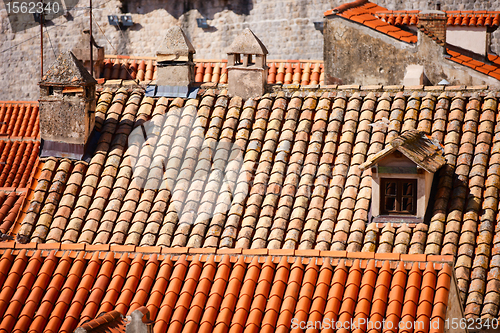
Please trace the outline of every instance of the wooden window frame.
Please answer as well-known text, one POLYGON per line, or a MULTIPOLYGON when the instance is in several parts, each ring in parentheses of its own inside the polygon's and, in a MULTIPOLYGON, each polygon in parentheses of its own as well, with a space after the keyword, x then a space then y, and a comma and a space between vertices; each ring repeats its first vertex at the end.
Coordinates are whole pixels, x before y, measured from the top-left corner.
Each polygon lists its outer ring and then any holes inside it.
POLYGON ((417 179, 411 178, 381 178, 380 195, 380 211, 382 215, 406 215, 411 216, 416 215, 417 207, 417 179), (396 198, 395 199, 396 210, 387 210, 385 206, 386 197, 389 196, 386 193, 386 183, 396 183, 396 194, 390 196, 396 198), (413 202, 412 210, 410 211, 402 210, 401 205, 403 198, 411 198, 413 202), (403 195, 403 183, 412 183, 413 187, 412 195, 403 195))

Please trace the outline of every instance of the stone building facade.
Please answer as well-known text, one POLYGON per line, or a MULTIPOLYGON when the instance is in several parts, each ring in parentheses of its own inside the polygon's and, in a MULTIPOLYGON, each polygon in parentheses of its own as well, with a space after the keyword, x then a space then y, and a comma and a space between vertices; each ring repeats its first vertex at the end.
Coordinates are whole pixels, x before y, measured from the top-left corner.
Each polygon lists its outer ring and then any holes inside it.
POLYGON ((414 44, 407 43, 358 23, 350 21, 336 15, 329 16, 325 24, 325 79, 328 83, 374 85, 403 85, 405 74, 411 65, 421 65, 426 78, 417 84, 436 85, 444 79, 452 85, 481 85, 498 86, 498 80, 490 76, 468 68, 463 65, 450 60, 445 47, 446 26, 445 13, 432 10, 419 13, 419 24, 425 25, 425 29, 430 30, 436 41, 418 29, 418 42, 414 44))
MULTIPOLYGON (((161 42, 167 29, 176 24, 181 26, 197 51, 196 59, 222 59, 226 57, 226 49, 238 34, 249 27, 262 41, 269 51, 268 59, 310 59, 315 60, 323 58, 323 33, 315 29, 314 22, 323 21, 323 12, 347 1, 339 0, 191 0, 175 1, 153 0, 149 1, 133 0, 94 0, 94 34, 97 44, 104 46, 107 54, 122 54, 140 56, 154 56, 157 47, 161 42), (124 13, 131 13, 135 25, 121 30, 108 24, 107 15, 120 15, 124 13), (208 28, 200 28, 197 24, 196 18, 207 18, 208 28)), ((0 3, 0 100, 36 100, 38 96, 37 84, 40 77, 40 28, 35 27, 16 33, 12 33, 7 17, 4 2, 0 3)), ((88 0, 81 0, 75 8, 69 11, 70 15, 58 17, 48 24, 44 34, 44 63, 45 70, 53 62, 58 54, 73 49, 83 30, 88 28, 89 17, 88 10, 88 0)), ((442 10, 494 10, 500 7, 500 0, 440 0, 442 10)), ((376 3, 391 10, 414 9, 434 9, 436 0, 420 0, 414 1, 392 0, 378 0, 376 3)), ((500 30, 492 36, 492 52, 500 53, 500 30)))

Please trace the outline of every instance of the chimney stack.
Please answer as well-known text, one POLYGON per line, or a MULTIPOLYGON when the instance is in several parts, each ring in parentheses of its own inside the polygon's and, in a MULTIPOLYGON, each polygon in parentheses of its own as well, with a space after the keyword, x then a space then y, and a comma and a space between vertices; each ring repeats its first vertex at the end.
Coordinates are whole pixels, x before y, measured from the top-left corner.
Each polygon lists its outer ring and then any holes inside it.
POLYGON ((179 26, 174 26, 167 31, 165 39, 157 52, 157 86, 169 86, 182 87, 186 89, 194 82, 194 67, 193 56, 196 52, 192 44, 179 26))
POLYGON ((251 30, 247 28, 236 38, 228 49, 228 65, 227 69, 228 73, 228 92, 230 96, 236 95, 246 99, 260 96, 264 94, 267 80, 268 68, 266 64, 266 56, 268 52, 266 48, 263 44, 254 34, 251 30))
POLYGON ((95 89, 96 81, 85 68, 82 62, 71 52, 61 54, 50 68, 43 76, 39 84, 40 90, 39 107, 42 147, 41 156, 65 157, 75 159, 82 159, 87 143, 94 126, 95 118, 95 89))
POLYGON ((84 65, 88 72, 90 72, 90 49, 89 51, 90 39, 92 38, 93 51, 94 73, 95 77, 100 77, 99 69, 104 61, 104 56, 105 52, 104 47, 97 45, 92 35, 91 37, 88 29, 83 30, 83 31, 79 41, 72 50, 72 52, 76 58, 83 62, 84 65))
POLYGON ((446 28, 447 20, 446 13, 438 10, 428 10, 419 12, 418 21, 418 28, 425 34, 431 38, 437 43, 442 46, 446 46, 446 28))

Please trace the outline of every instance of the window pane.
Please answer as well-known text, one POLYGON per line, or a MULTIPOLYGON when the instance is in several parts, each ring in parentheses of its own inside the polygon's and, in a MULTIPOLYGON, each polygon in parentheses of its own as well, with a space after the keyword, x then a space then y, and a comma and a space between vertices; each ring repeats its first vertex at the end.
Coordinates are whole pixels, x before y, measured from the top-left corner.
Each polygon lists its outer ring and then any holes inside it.
POLYGON ((402 211, 412 212, 413 210, 413 198, 406 198, 406 197, 402 199, 402 211))
POLYGON ((413 195, 414 188, 414 184, 411 182, 404 182, 403 185, 403 195, 413 195))
POLYGON ((388 211, 395 211, 396 209, 396 199, 393 197, 385 197, 385 210, 388 211))
POLYGON ((386 185, 386 195, 396 195, 396 187, 397 187, 395 182, 387 182, 386 185))

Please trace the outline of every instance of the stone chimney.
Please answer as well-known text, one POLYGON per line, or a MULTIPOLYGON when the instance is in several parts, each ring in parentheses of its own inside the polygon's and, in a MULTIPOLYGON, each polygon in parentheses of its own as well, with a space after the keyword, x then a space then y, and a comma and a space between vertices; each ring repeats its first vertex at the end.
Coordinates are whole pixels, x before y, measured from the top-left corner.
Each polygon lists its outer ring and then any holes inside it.
POLYGON ((90 36, 90 31, 87 29, 83 31, 79 41, 76 44, 72 51, 76 58, 83 62, 86 69, 90 72, 90 39, 92 38, 93 51, 94 73, 94 77, 100 77, 99 69, 104 61, 104 57, 105 53, 104 47, 98 46, 95 41, 93 37, 90 36))
POLYGON ((96 81, 85 68, 82 62, 71 52, 61 54, 50 68, 43 76, 39 84, 40 90, 39 107, 42 147, 41 156, 67 157, 74 159, 81 159, 83 155, 95 122, 95 89, 96 81))
POLYGON ((425 34, 431 38, 437 43, 442 46, 446 46, 446 28, 447 20, 446 13, 441 11, 435 10, 426 10, 420 12, 418 18, 418 28, 425 34))
POLYGON ((251 30, 247 28, 235 39, 227 51, 228 55, 228 93, 232 96, 236 95, 246 99, 263 95, 265 91, 265 87, 267 79, 268 68, 266 64, 266 56, 268 52, 266 48, 263 44, 254 34, 251 30))
POLYGON ((179 26, 174 26, 167 31, 165 39, 157 52, 157 86, 180 86, 187 87, 194 82, 194 69, 193 54, 196 52, 192 44, 179 26))

